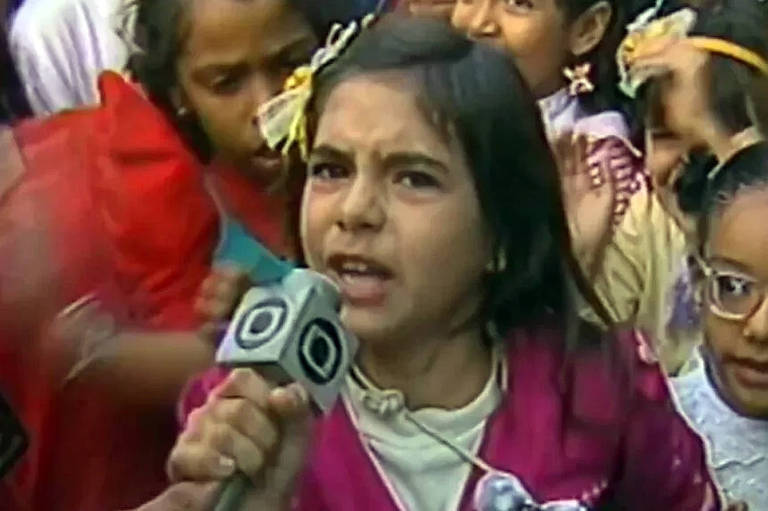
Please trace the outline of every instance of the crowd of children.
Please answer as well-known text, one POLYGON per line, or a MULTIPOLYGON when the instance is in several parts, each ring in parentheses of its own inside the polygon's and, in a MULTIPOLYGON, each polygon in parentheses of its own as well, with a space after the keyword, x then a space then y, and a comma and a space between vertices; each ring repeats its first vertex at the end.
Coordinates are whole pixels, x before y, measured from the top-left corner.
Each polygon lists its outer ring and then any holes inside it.
POLYGON ((768 141, 768 10, 759 0, 137 0, 122 3, 58 0, 52 5, 26 0, 8 20, 8 51, 21 82, 2 82, 1 105, 13 122, 0 130, 0 388, 29 432, 29 450, 0 484, 0 509, 71 511, 212 509, 228 480, 246 477, 241 509, 468 511, 697 510, 768 510, 768 141), (333 280, 341 295, 340 322, 360 343, 334 408, 314 415, 308 392, 298 383, 279 384, 262 370, 215 368, 214 352, 244 292, 293 268, 306 267, 333 280), (24 92, 36 116, 12 106, 24 92))

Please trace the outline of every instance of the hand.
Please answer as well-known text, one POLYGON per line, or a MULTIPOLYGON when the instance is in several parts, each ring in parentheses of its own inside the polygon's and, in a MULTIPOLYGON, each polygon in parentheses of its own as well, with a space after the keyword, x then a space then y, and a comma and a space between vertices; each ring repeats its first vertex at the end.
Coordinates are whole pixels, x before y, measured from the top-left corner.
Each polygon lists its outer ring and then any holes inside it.
POLYGON ((255 484, 248 499, 272 506, 264 508, 276 509, 284 506, 293 494, 295 480, 303 466, 309 437, 309 402, 307 392, 296 383, 284 387, 272 388, 266 380, 250 369, 237 369, 213 391, 206 404, 190 414, 186 429, 179 437, 168 461, 168 471, 172 481, 221 481, 232 476, 238 471, 249 477, 255 484))
POLYGON ((72 361, 64 380, 69 381, 75 379, 84 371, 98 361, 103 361, 114 357, 119 348, 119 339, 117 325, 113 317, 102 309, 100 302, 92 295, 86 295, 67 306, 59 312, 51 325, 51 332, 53 341, 57 347, 51 350, 65 353, 64 358, 72 361))
POLYGON ((554 149, 560 168, 564 204, 571 231, 574 252, 584 268, 589 269, 595 264, 603 247, 611 234, 615 195, 615 184, 611 172, 603 172, 601 168, 591 169, 588 160, 590 147, 586 137, 582 135, 575 137, 567 132, 556 141, 554 149))
POLYGON ((195 306, 197 313, 205 320, 200 330, 200 335, 212 344, 217 344, 223 331, 226 330, 227 324, 243 295, 253 285, 245 271, 233 266, 218 266, 213 269, 211 273, 202 284, 195 306))
POLYGON ((657 76, 660 85, 662 106, 665 118, 665 127, 687 141, 693 146, 709 147, 715 154, 730 153, 730 136, 717 118, 711 107, 710 88, 711 81, 709 70, 710 57, 706 51, 697 48, 686 39, 668 41, 657 45, 638 57, 633 67, 639 71, 645 69, 657 76))
POLYGON ((132 511, 208 511, 212 508, 213 500, 217 492, 217 485, 213 483, 194 483, 186 482, 173 485, 162 494, 155 499, 132 511))

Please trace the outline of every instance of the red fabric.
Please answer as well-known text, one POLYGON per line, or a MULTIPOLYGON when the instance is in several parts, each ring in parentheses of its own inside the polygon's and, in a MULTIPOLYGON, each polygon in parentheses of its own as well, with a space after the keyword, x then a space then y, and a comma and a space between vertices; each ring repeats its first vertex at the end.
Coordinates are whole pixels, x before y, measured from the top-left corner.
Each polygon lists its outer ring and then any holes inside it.
MULTIPOLYGON (((143 328, 176 330, 193 328, 198 324, 192 305, 200 284, 209 271, 218 236, 218 213, 203 183, 203 167, 187 149, 167 119, 136 88, 111 72, 99 79, 103 105, 95 109, 67 113, 21 125, 14 131, 26 168, 22 178, 7 190, 0 189, 0 388, 14 404, 31 434, 31 448, 15 472, 0 487, 1 509, 53 511, 107 511, 134 507, 150 498, 166 485, 162 466, 175 434, 172 407, 163 415, 120 407, 98 389, 61 386, 62 371, 66 369, 44 328, 56 312, 86 293, 95 292, 121 321, 143 328)), ((265 193, 250 183, 225 176, 220 179, 236 189, 246 225, 255 226, 266 242, 277 240, 281 222, 274 207, 263 208, 265 193)))

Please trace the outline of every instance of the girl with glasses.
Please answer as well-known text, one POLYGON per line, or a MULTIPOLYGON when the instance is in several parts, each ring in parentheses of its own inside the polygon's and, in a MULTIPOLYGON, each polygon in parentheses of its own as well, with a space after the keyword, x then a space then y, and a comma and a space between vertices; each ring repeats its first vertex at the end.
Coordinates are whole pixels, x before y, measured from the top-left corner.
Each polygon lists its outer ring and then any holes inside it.
POLYGON ((704 438, 709 448, 710 461, 718 481, 729 499, 748 502, 749 509, 768 509, 768 404, 768 229, 768 143, 760 143, 742 150, 707 180, 698 225, 701 247, 695 276, 703 323, 704 343, 697 355, 698 364, 692 372, 675 380, 674 385, 681 409, 704 438))

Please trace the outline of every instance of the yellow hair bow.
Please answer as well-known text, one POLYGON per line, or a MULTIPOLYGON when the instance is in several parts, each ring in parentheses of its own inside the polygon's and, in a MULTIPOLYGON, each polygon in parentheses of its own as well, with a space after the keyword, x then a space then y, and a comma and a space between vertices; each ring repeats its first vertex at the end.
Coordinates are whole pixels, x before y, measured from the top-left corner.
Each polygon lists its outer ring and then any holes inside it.
POLYGON ((364 18, 360 24, 353 20, 345 29, 340 23, 333 26, 323 47, 314 54, 309 64, 297 68, 285 82, 283 92, 260 107, 258 113, 259 126, 263 137, 270 148, 275 149, 282 145, 282 155, 287 155, 294 144, 298 145, 303 160, 307 161, 309 146, 306 111, 314 92, 314 77, 321 69, 335 60, 343 53, 362 29, 369 26, 376 18, 373 14, 364 18))
POLYGON ((640 16, 637 21, 628 27, 629 33, 620 46, 616 56, 619 69, 621 90, 630 97, 634 98, 638 90, 657 70, 649 69, 638 69, 633 66, 639 58, 672 41, 685 39, 694 47, 708 52, 722 55, 747 64, 768 77, 768 62, 760 55, 735 43, 723 39, 689 35, 697 20, 697 14, 693 9, 685 8, 665 17, 653 19, 662 5, 662 0, 659 0, 656 6, 640 16))

